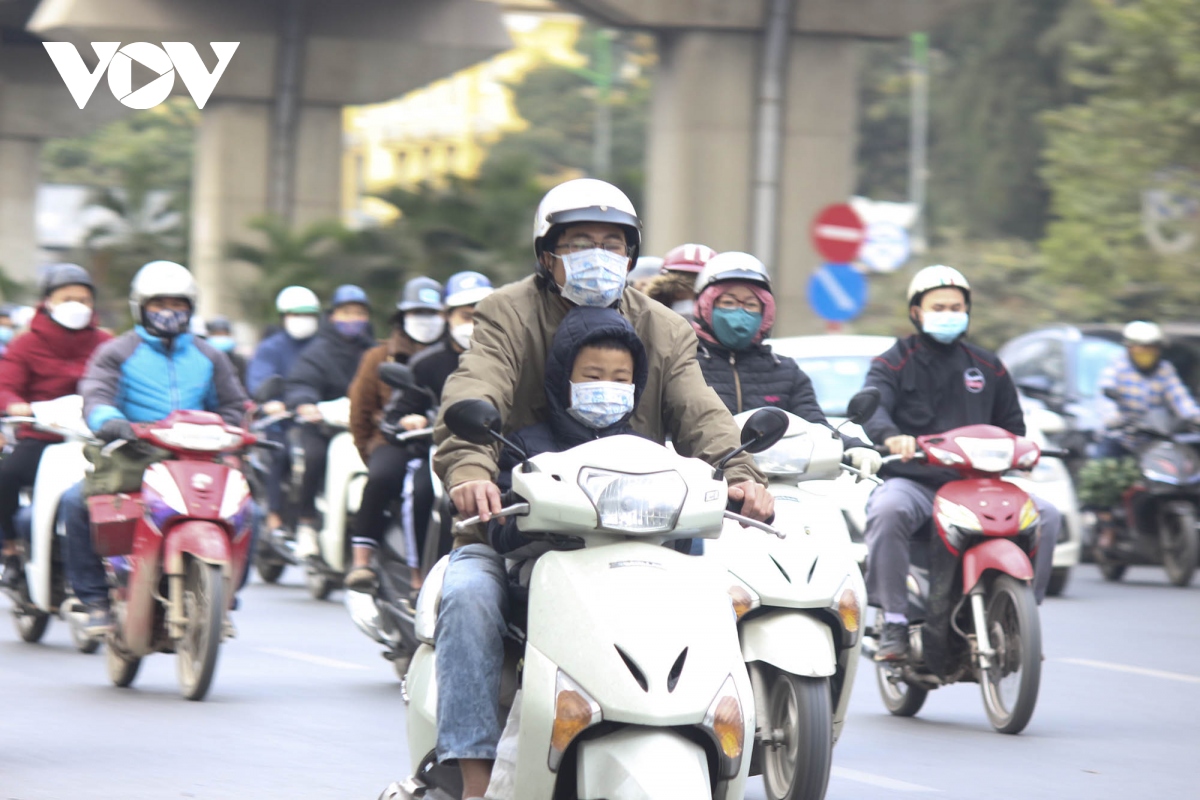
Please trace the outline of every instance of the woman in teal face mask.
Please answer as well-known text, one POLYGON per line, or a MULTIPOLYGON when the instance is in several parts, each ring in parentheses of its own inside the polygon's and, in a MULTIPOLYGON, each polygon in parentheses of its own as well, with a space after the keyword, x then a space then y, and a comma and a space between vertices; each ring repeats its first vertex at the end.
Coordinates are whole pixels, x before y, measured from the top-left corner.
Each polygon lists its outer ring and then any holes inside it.
MULTIPOLYGON (((829 425, 818 403, 811 381, 793 359, 779 357, 762 341, 769 333, 775 319, 776 308, 769 275, 761 261, 747 253, 727 252, 715 256, 707 263, 697 278, 694 326, 700 341, 696 356, 707 381, 733 414, 766 406, 780 407, 811 423, 829 425)), ((879 455, 858 439, 843 436, 848 464, 873 472, 879 468, 879 455)))

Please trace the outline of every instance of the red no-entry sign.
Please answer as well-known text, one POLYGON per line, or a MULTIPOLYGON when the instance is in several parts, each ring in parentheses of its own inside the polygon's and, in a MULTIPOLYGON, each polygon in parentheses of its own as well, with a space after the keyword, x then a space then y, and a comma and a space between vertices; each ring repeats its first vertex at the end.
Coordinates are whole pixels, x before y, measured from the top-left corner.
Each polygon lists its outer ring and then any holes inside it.
POLYGON ((818 253, 830 262, 839 263, 850 263, 856 259, 866 237, 866 227, 863 221, 850 205, 842 203, 830 205, 824 208, 813 221, 810 232, 814 246, 818 253))

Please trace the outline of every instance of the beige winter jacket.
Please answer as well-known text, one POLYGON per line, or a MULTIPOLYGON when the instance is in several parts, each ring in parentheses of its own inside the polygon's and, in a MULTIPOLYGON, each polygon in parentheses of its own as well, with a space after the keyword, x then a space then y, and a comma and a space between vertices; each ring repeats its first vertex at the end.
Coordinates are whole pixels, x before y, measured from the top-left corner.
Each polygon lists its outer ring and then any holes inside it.
MULTIPOLYGON (((458 368, 444 384, 441 412, 457 401, 468 398, 485 398, 499 410, 507 433, 544 420, 546 412, 544 366, 555 332, 571 306, 558 294, 538 288, 535 276, 502 287, 477 305, 471 347, 461 357, 458 368)), ((740 442, 739 431, 728 410, 705 381, 696 359, 697 340, 693 330, 682 317, 638 291, 627 288, 617 308, 632 324, 646 348, 649 359, 648 381, 632 421, 635 431, 661 443, 669 436, 678 452, 714 464, 740 442)), ((473 444, 452 436, 439 415, 433 436, 438 446, 433 468, 448 488, 470 480, 496 480, 498 449, 473 444)), ((726 473, 730 484, 752 479, 767 484, 749 455, 744 454, 731 461, 726 473)))

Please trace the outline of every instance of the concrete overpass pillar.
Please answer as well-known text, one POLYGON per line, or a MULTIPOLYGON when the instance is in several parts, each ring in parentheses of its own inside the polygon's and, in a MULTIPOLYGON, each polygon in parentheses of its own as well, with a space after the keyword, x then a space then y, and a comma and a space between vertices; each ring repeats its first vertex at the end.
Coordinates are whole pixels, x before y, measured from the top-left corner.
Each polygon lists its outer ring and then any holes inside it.
POLYGON ((35 209, 37 190, 40 177, 39 160, 42 144, 40 139, 0 136, 0 264, 8 278, 28 283, 34 276, 38 260, 38 249, 36 240, 35 209))
MULTIPOLYGON (((647 253, 659 254, 680 243, 699 240, 719 250, 750 250, 753 234, 751 215, 762 54, 767 3, 759 0, 560 0, 559 4, 597 18, 605 24, 650 29, 658 35, 660 57, 650 122, 645 210, 647 253)), ((818 259, 808 238, 809 223, 823 205, 848 199, 854 187, 858 118, 857 85, 859 40, 900 37, 927 27, 941 14, 969 0, 795 0, 790 26, 789 64, 784 96, 775 263, 770 264, 782 310, 775 327, 777 336, 818 331, 824 327, 809 311, 806 285, 818 259)))

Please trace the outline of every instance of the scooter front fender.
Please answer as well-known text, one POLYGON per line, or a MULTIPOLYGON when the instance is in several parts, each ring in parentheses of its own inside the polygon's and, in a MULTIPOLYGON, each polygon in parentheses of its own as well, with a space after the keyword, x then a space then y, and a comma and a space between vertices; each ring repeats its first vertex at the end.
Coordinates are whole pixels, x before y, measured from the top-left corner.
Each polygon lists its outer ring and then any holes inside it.
POLYGON ((970 593, 987 570, 995 570, 1011 576, 1019 580, 1032 580, 1034 576, 1033 566, 1027 554, 1009 538, 992 538, 967 550, 963 556, 963 594, 970 593))
POLYGON ((356 496, 361 500, 361 488, 352 490, 351 484, 357 481, 365 484, 367 469, 354 445, 352 436, 347 432, 340 432, 330 440, 327 455, 327 466, 324 493, 325 508, 323 525, 319 538, 322 558, 332 571, 339 573, 345 572, 346 526, 350 510, 347 505, 356 496))
POLYGON ((438 700, 436 670, 436 651, 426 643, 418 647, 411 660, 409 668, 403 680, 403 694, 407 704, 405 716, 411 763, 415 769, 436 746, 437 734, 437 706, 438 700))
POLYGON ((220 566, 224 577, 232 578, 232 551, 228 535, 220 525, 214 522, 203 520, 184 520, 172 526, 166 534, 164 546, 164 572, 170 575, 182 575, 185 569, 184 556, 186 555, 204 562, 220 566))
POLYGON ((779 609, 757 615, 741 623, 739 633, 744 660, 748 663, 761 661, 788 673, 808 677, 825 677, 834 675, 837 667, 836 652, 830 627, 802 611, 779 609))
POLYGON ((65 442, 51 445, 44 450, 39 464, 32 494, 31 534, 31 556, 26 569, 31 601, 43 611, 49 611, 53 594, 52 565, 58 510, 62 495, 72 486, 83 478, 88 463, 83 454, 83 445, 77 442, 65 442))
POLYGON ((701 746, 672 729, 632 726, 596 739, 581 741, 579 745, 577 783, 578 800, 652 800, 669 797, 696 799, 712 797, 707 755, 701 746))

